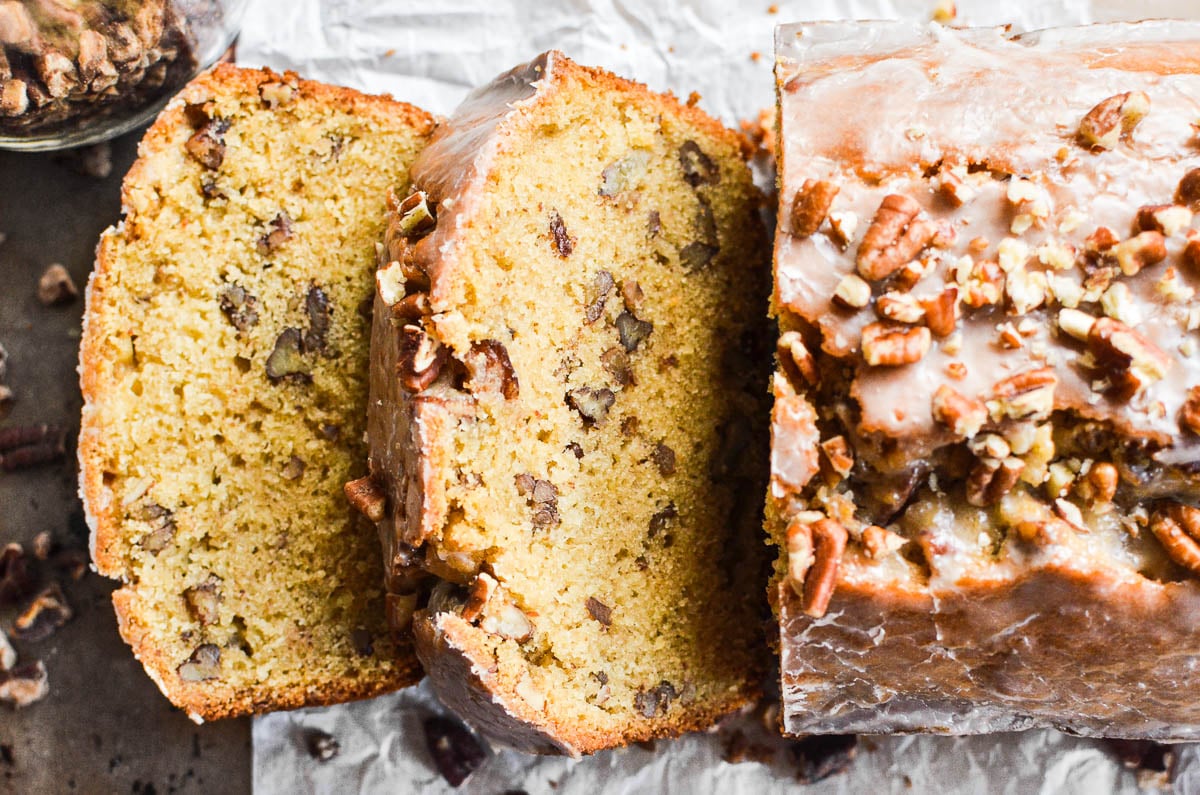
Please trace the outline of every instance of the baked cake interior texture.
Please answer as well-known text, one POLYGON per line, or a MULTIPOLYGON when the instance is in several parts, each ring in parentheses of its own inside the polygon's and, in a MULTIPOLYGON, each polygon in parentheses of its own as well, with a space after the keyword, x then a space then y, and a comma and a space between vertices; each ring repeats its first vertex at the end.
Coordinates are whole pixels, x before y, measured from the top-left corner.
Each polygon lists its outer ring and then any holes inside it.
POLYGON ((783 26, 777 32, 780 163, 779 229, 775 245, 773 310, 779 321, 768 531, 780 551, 771 593, 780 619, 785 728, 790 732, 925 730, 967 733, 1050 725, 1085 734, 1195 739, 1200 710, 1187 685, 1200 647, 1194 625, 1200 608, 1200 479, 1200 337, 1200 237, 1192 216, 1200 207, 1200 25, 1171 22, 1055 30, 1010 38, 1004 30, 958 30, 898 23, 838 23, 783 26))
POLYGON ((523 750, 578 753, 701 727, 754 698, 764 664, 760 493, 765 480, 766 383, 759 319, 765 316, 767 244, 741 139, 698 110, 552 52, 501 76, 471 96, 440 129, 413 169, 414 194, 393 196, 375 309, 370 433, 375 486, 358 483, 357 503, 380 513, 390 569, 393 620, 406 627, 414 608, 417 649, 439 696, 492 738, 523 750))
POLYGON ((369 319, 375 246, 383 230, 386 188, 405 182, 408 167, 433 128, 433 118, 408 105, 278 74, 223 65, 197 78, 164 111, 140 145, 139 157, 123 183, 124 222, 103 234, 90 286, 80 365, 85 403, 80 441, 81 485, 92 528, 97 570, 122 582, 114 597, 122 634, 167 696, 197 719, 343 701, 396 689, 421 677, 412 649, 395 645, 385 622, 381 559, 372 529, 345 504, 341 484, 364 471, 369 319))

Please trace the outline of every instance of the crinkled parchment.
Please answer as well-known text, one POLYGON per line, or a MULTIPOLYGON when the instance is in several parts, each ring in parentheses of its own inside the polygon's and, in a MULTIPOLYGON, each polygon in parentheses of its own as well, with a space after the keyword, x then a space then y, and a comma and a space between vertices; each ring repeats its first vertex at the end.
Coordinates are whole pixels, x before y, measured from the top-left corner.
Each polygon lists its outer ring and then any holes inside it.
MULTIPOLYGON (((698 90, 702 107, 734 126, 773 104, 772 31, 778 22, 841 18, 930 18, 935 0, 794 0, 769 13, 769 0, 468 0, 295 0, 285 3, 257 0, 249 8, 238 50, 239 63, 297 70, 302 76, 395 96, 439 114, 449 114, 470 89, 545 49, 558 48, 582 63, 601 66, 684 97, 698 90)), ((453 792, 433 767, 425 746, 422 719, 442 710, 426 686, 356 704, 275 714, 254 720, 254 791, 261 793, 342 793, 453 792), (305 750, 304 732, 316 727, 335 736, 341 752, 328 762, 315 762, 305 750)), ((869 791, 1055 793, 1137 792, 1136 780, 1095 742, 1046 731, 966 738, 918 737, 864 738, 850 771, 805 790, 825 794, 869 791)), ((657 744, 653 751, 638 747, 601 753, 579 761, 532 757, 497 749, 457 792, 498 793, 511 789, 559 795, 662 792, 781 793, 795 789, 795 767, 780 750, 771 764, 723 762, 722 755, 733 728, 657 744)), ((959 22, 976 25, 1010 24, 1023 29, 1140 15, 1200 16, 1194 0, 1057 0, 957 0, 959 22)), ((1191 746, 1181 747, 1176 791, 1200 791, 1200 755, 1191 746)))

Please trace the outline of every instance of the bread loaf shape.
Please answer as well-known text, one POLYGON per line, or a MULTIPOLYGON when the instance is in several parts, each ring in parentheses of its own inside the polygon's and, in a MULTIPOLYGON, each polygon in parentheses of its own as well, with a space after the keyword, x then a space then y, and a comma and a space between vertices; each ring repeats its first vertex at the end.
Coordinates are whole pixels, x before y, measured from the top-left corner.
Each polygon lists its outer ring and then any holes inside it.
POLYGON ((373 331, 369 435, 372 477, 348 487, 357 504, 382 521, 392 617, 398 627, 412 626, 419 655, 440 698, 493 740, 528 752, 576 754, 706 726, 755 697, 763 668, 761 536, 753 530, 761 504, 752 489, 765 479, 766 373, 754 355, 766 302, 766 240, 741 139, 699 110, 551 51, 473 93, 438 131, 412 169, 413 193, 395 190, 379 269, 373 331))
POLYGON ((780 626, 784 726, 790 733, 921 731, 977 733, 1047 726, 1087 735, 1180 739, 1200 737, 1200 709, 1187 684, 1200 655, 1199 420, 1200 243, 1192 217, 1200 199, 1200 156, 1194 124, 1200 116, 1200 26, 1177 22, 1090 26, 1010 37, 1003 29, 960 30, 895 23, 785 25, 776 32, 781 149, 779 227, 775 243, 774 310, 779 320, 768 531, 780 551, 772 590, 780 626))
POLYGON ((364 469, 369 327, 375 248, 382 233, 385 189, 406 184, 408 168, 434 128, 432 117, 407 104, 269 72, 222 65, 196 78, 167 106, 145 136, 123 187, 123 222, 103 233, 89 287, 80 365, 84 404, 79 449, 81 483, 98 571, 122 582, 114 597, 121 633, 167 697, 196 720, 365 698, 415 682, 421 673, 411 646, 394 642, 385 622, 380 554, 371 529, 345 504, 341 485, 364 469))

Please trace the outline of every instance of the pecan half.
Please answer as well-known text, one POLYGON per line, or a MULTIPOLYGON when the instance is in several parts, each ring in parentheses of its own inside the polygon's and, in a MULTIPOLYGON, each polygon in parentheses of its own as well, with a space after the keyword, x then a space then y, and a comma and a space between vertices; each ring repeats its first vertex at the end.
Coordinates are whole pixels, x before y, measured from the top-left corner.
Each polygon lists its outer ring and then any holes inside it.
POLYGON ((402 327, 399 333, 399 347, 396 369, 402 387, 409 392, 416 393, 422 391, 436 380, 448 355, 446 348, 426 333, 421 326, 409 324, 402 327))
POLYGON ((859 274, 870 282, 886 278, 913 258, 930 243, 937 231, 936 225, 927 219, 918 218, 921 208, 913 198, 899 194, 888 194, 882 201, 858 249, 856 263, 859 274))
POLYGON ((379 522, 385 517, 387 498, 385 490, 373 477, 368 475, 344 484, 343 489, 345 497, 352 507, 372 522, 379 522))
POLYGON ((1173 561, 1194 573, 1200 575, 1200 516, 1200 509, 1179 503, 1173 502, 1158 509, 1151 517, 1150 528, 1173 561))
POLYGON ((807 179, 796 193, 793 202, 791 216, 792 234, 799 238, 806 238, 816 233, 828 215, 831 205, 839 190, 838 186, 826 181, 807 179))
POLYGON ((862 350, 867 364, 871 366, 899 366, 920 361, 930 349, 932 341, 930 329, 923 327, 906 327, 877 322, 866 326, 862 333, 862 350))
POLYGON ((46 306, 53 306, 72 302, 78 295, 78 290, 68 271, 61 264, 55 263, 47 267, 40 278, 38 284, 37 293, 39 302, 46 306))
POLYGON ((1112 149, 1117 145, 1123 135, 1128 135, 1148 113, 1150 109, 1150 99, 1144 92, 1136 91, 1111 96, 1094 106, 1082 119, 1079 127, 1078 134, 1081 144, 1093 149, 1112 149))
POLYGON ((803 599, 803 608, 805 613, 815 618, 820 618, 825 614, 836 586, 840 560, 847 544, 848 534, 845 528, 837 522, 830 519, 820 519, 811 526, 814 549, 812 565, 804 578, 803 599))

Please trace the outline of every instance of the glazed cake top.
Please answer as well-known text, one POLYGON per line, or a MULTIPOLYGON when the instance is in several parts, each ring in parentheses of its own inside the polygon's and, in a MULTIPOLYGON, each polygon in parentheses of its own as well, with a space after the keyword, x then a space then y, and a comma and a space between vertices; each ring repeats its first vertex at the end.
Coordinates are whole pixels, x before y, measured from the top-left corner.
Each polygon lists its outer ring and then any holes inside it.
POLYGON ((1110 422, 1119 433, 1160 445, 1159 461, 1178 464, 1200 456, 1194 436, 1179 428, 1189 389, 1200 384, 1196 331, 1200 324, 1200 239, 1193 243, 1192 209, 1200 203, 1200 171, 1185 179, 1200 163, 1200 25, 1175 22, 1093 26, 1009 37, 1004 29, 962 30, 902 23, 818 23, 781 26, 777 31, 777 78, 780 103, 780 233, 775 244, 775 307, 785 321, 792 314, 820 329, 822 350, 853 364, 862 433, 882 433, 916 454, 962 437, 934 419, 934 396, 941 386, 986 405, 993 422, 1056 409, 1110 422))

